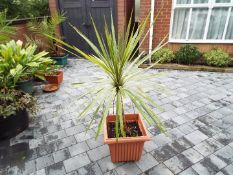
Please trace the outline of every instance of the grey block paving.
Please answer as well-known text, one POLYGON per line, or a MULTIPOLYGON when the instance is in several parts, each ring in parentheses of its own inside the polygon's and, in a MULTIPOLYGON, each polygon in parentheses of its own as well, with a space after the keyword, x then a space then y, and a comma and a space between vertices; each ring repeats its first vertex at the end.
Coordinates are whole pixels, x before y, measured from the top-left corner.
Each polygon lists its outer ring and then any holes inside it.
POLYGON ((142 173, 142 172, 137 166, 135 163, 127 163, 123 165, 116 168, 117 173, 121 175, 138 175, 142 173))
POLYGON ((73 172, 71 171, 76 170, 84 166, 90 164, 88 163, 92 163, 91 162, 87 154, 85 153, 81 153, 83 154, 80 154, 76 156, 71 158, 64 161, 64 167, 65 165, 66 172, 73 172))
MULTIPOLYGON (((38 102, 39 110, 36 118, 30 121, 29 128, 14 138, 4 141, 0 141, 0 175, 117 175, 173 175, 177 174, 182 175, 233 175, 233 74, 225 73, 192 72, 186 71, 173 71, 161 70, 168 73, 163 77, 156 78, 152 80, 164 85, 170 89, 172 95, 159 93, 152 87, 150 88, 145 86, 149 94, 165 111, 152 108, 160 117, 167 129, 167 134, 161 133, 155 125, 150 126, 146 125, 151 136, 151 140, 145 143, 143 153, 141 159, 136 162, 130 162, 112 163, 111 160, 108 145, 104 145, 102 132, 95 141, 95 135, 99 119, 99 115, 90 128, 89 132, 85 132, 85 128, 90 122, 94 110, 87 115, 85 119, 78 121, 77 118, 85 106, 85 98, 77 100, 82 92, 86 90, 82 88, 74 88, 71 84, 79 81, 92 79, 103 75, 103 72, 94 65, 85 60, 73 60, 71 59, 68 66, 64 68, 64 80, 58 92, 47 94, 42 92, 42 85, 35 85, 35 94, 38 98, 38 102)), ((131 105, 127 101, 125 112, 132 112, 131 105)), ((149 70, 156 73, 159 70, 149 70)))
POLYGON ((147 153, 147 154, 142 155, 141 160, 140 160, 137 162, 136 163, 139 168, 144 172, 149 169, 158 164, 159 164, 157 161, 151 154, 147 153))

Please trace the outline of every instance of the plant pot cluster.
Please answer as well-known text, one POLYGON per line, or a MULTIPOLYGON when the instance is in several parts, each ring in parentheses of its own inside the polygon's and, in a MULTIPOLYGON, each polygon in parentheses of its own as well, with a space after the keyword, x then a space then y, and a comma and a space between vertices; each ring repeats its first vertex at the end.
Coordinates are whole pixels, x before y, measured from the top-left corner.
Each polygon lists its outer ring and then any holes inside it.
POLYGON ((48 53, 44 51, 40 52, 37 52, 37 45, 25 45, 20 41, 15 41, 13 40, 1 45, 0 46, 0 64, 5 65, 1 67, 0 88, 0 139, 6 139, 10 138, 23 131, 28 125, 29 120, 28 115, 29 117, 28 111, 33 112, 35 108, 36 104, 34 97, 32 96, 33 92, 33 83, 34 77, 37 77, 43 79, 45 73, 53 67, 54 61, 47 57, 48 53))

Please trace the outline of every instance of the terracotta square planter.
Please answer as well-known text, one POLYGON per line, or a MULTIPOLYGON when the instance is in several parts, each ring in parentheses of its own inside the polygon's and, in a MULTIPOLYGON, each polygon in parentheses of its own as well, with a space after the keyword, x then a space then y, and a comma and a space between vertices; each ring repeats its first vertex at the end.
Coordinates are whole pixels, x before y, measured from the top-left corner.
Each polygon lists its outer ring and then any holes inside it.
POLYGON ((59 72, 58 70, 56 75, 47 75, 49 74, 45 75, 45 79, 47 80, 49 84, 58 84, 58 85, 62 83, 63 79, 63 71, 59 70, 59 72))
POLYGON ((143 122, 142 118, 140 114, 127 114, 125 115, 126 121, 134 121, 138 122, 140 130, 141 130, 143 136, 133 137, 124 137, 118 138, 118 140, 115 138, 108 138, 107 123, 111 122, 115 122, 115 115, 109 115, 106 120, 106 122, 104 126, 104 143, 109 145, 111 159, 113 163, 125 161, 138 161, 141 157, 145 141, 149 141, 150 140, 148 132, 143 122))

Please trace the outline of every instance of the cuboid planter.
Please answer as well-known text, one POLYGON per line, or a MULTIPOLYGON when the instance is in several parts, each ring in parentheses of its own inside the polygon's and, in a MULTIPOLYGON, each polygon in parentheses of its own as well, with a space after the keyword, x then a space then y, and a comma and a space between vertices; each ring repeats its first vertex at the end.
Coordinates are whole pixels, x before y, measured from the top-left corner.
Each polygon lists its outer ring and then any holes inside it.
POLYGON ((24 110, 22 110, 16 111, 16 114, 14 115, 9 116, 4 118, 3 116, 0 116, 0 140, 3 140, 11 138, 15 136, 26 129, 27 127, 28 129, 29 122, 29 118, 28 113, 25 108, 24 110))
POLYGON ((46 81, 47 80, 49 84, 57 84, 58 85, 62 83, 63 79, 63 71, 59 70, 58 72, 57 70, 57 73, 52 75, 46 74, 45 76, 46 81))
POLYGON ((68 61, 67 62, 68 58, 68 54, 61 56, 54 56, 50 57, 57 63, 55 64, 63 66, 67 65, 68 61))
POLYGON ((126 122, 138 122, 139 127, 142 133, 142 136, 134 137, 122 137, 117 139, 115 138, 109 138, 108 135, 108 131, 107 124, 110 122, 115 122, 116 119, 115 115, 109 115, 106 120, 106 122, 104 126, 104 143, 109 145, 110 155, 111 155, 111 159, 113 163, 127 161, 138 161, 141 157, 145 141, 149 141, 150 140, 148 132, 144 124, 140 114, 126 114, 125 116, 126 122))

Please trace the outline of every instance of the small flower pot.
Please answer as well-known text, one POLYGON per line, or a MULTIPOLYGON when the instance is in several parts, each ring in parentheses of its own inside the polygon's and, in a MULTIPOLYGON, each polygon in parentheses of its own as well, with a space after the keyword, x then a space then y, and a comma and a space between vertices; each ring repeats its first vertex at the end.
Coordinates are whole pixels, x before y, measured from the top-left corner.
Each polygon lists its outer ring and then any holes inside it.
POLYGON ((33 78, 30 78, 32 79, 17 82, 16 85, 16 89, 20 90, 26 93, 31 94, 33 93, 33 78))
POLYGON ((58 73, 50 75, 48 74, 45 75, 45 79, 47 80, 48 84, 57 84, 58 85, 62 83, 63 79, 63 71, 59 70, 59 71, 56 72, 58 73))
POLYGON ((15 113, 17 114, 6 117, 0 116, 0 140, 10 139, 11 138, 15 136, 26 129, 27 127, 28 129, 29 121, 28 113, 25 108, 24 110, 15 111, 17 112, 15 113))
POLYGON ((68 61, 67 62, 68 58, 68 54, 61 56, 52 56, 51 59, 52 59, 57 63, 55 64, 63 66, 67 65, 68 61))
POLYGON ((150 140, 148 132, 146 128, 140 115, 141 114, 126 114, 125 116, 126 122, 137 122, 142 133, 142 136, 134 137, 121 137, 117 139, 115 138, 109 138, 108 135, 108 131, 107 127, 109 122, 115 122, 117 116, 113 115, 109 115, 106 120, 104 127, 104 143, 109 145, 110 154, 112 162, 114 163, 118 162, 131 161, 138 161, 141 157, 145 141, 149 141, 150 140))

